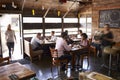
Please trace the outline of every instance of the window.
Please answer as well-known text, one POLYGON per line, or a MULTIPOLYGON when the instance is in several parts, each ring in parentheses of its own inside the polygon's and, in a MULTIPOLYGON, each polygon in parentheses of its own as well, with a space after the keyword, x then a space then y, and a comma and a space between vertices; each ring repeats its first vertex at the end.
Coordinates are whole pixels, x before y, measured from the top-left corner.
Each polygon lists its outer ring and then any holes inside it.
POLYGON ((61 18, 45 18, 45 23, 61 23, 62 22, 61 18))
POLYGON ((24 30, 24 37, 33 37, 34 36, 38 33, 42 33, 42 29, 33 29, 29 30, 24 30))
POLYGON ((68 33, 69 35, 73 34, 77 34, 78 32, 78 28, 64 28, 64 32, 66 30, 68 30, 68 33))
POLYGON ((61 35, 61 28, 57 29, 45 29, 45 35, 47 36, 51 36, 51 31, 55 31, 55 35, 57 36, 61 35))
POLYGON ((88 37, 91 38, 91 34, 92 24, 92 18, 90 17, 81 17, 79 22, 81 26, 80 29, 85 33, 87 33, 88 37))
POLYGON ((78 18, 64 18, 64 23, 78 23, 78 18))
POLYGON ((42 18, 40 17, 23 17, 23 23, 42 23, 42 18))

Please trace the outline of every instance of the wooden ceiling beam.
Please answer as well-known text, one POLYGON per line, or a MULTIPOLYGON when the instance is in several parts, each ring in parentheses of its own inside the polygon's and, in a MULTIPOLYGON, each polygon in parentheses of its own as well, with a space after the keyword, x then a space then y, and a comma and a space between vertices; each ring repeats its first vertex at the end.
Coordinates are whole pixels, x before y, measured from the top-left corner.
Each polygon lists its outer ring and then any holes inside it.
POLYGON ((21 11, 22 10, 23 11, 25 3, 26 0, 23 0, 22 7, 21 11))
POLYGON ((69 13, 73 6, 77 1, 77 0, 74 1, 76 2, 72 3, 72 4, 69 8, 69 9, 64 15, 62 18, 65 18, 68 13, 69 13))
POLYGON ((43 17, 44 18, 45 18, 49 11, 51 7, 49 7, 45 13, 43 17))

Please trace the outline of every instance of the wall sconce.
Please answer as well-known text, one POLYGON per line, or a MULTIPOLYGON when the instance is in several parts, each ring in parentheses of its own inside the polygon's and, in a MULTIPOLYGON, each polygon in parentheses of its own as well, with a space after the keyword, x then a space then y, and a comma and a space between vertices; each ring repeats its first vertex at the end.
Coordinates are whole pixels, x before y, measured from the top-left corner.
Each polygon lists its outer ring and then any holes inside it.
POLYGON ((58 9, 58 16, 60 16, 60 11, 58 9))
POLYGON ((32 9, 32 15, 35 15, 35 11, 36 10, 32 9))

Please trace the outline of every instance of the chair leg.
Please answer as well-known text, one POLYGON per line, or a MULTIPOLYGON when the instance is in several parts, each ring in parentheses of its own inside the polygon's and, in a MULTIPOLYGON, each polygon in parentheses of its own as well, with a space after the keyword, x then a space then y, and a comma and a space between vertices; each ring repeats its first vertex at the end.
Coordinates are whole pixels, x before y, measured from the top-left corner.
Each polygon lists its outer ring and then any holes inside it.
POLYGON ((52 67, 54 66, 51 66, 51 69, 52 79, 54 79, 53 71, 52 67))
POLYGON ((110 57, 109 62, 109 69, 108 74, 110 77, 111 71, 111 61, 112 55, 110 53, 110 55, 109 59, 110 57))
POLYGON ((83 55, 81 58, 81 66, 83 69, 83 55))

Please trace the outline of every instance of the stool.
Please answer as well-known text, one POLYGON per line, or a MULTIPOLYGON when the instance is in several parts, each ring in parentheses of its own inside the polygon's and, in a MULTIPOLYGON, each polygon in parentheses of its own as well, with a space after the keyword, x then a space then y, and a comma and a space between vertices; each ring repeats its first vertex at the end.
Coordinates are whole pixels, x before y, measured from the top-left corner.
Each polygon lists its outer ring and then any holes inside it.
POLYGON ((108 70, 109 68, 108 74, 110 77, 111 71, 111 63, 112 55, 113 55, 117 54, 117 50, 113 49, 109 47, 105 47, 103 51, 105 55, 106 54, 107 54, 111 55, 109 57, 109 63, 108 70))
MULTIPOLYGON (((120 51, 120 46, 114 46, 111 48, 117 50, 117 65, 119 65, 119 61, 120 51)), ((119 69, 119 66, 118 67, 119 69)))

